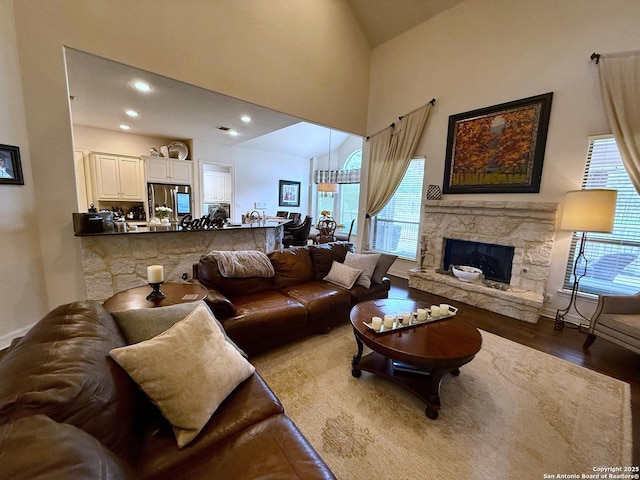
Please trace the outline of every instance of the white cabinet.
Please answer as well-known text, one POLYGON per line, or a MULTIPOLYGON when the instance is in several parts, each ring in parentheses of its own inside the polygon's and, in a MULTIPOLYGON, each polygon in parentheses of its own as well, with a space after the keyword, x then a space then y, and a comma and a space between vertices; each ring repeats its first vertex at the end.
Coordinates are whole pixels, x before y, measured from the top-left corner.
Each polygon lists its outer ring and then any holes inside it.
POLYGON ((144 187, 142 161, 136 157, 129 157, 109 154, 91 153, 91 173, 93 186, 93 190, 97 200, 143 201, 144 201, 144 187))
POLYGON ((231 174, 227 173, 212 171, 202 171, 203 179, 202 178, 203 189, 203 203, 210 203, 223 202, 230 203, 232 194, 231 178, 231 174))
POLYGON ((193 165, 191 161, 183 160, 176 160, 154 157, 144 157, 146 176, 146 181, 152 183, 164 183, 177 184, 192 185, 193 173, 193 165))

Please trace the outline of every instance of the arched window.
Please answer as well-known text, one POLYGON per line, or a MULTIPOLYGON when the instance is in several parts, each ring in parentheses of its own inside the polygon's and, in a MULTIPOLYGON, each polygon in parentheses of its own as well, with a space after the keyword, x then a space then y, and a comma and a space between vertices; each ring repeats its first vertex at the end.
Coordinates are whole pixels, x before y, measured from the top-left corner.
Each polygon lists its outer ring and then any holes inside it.
POLYGON ((343 168, 345 170, 360 169, 361 167, 362 153, 362 149, 358 149, 351 153, 345 162, 343 168))
MULTIPOLYGON (((355 220, 352 234, 357 234, 357 223, 360 189, 360 183, 353 183, 351 184, 340 184, 339 206, 340 212, 340 221, 344 226, 345 231, 348 232, 352 220, 355 220)), ((357 149, 349 155, 343 166, 343 170, 361 169, 362 153, 362 149, 357 149)))

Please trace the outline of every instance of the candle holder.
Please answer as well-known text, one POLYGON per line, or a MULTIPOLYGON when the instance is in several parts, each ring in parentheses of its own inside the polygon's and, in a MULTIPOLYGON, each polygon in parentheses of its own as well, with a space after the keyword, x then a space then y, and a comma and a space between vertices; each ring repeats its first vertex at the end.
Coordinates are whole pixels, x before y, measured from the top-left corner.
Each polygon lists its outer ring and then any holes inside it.
POLYGON ((161 291, 160 288, 163 282, 158 282, 160 283, 152 283, 148 284, 152 287, 153 291, 146 297, 146 300, 154 302, 160 301, 165 298, 166 298, 166 294, 161 291))

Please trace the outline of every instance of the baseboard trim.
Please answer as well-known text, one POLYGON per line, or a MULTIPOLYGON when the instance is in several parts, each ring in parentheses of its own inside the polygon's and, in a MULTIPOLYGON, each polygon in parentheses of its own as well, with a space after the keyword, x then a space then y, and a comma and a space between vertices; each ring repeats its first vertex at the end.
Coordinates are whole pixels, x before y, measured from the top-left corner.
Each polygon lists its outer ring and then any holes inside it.
POLYGON ((18 338, 23 336, 36 324, 34 323, 27 326, 21 328, 0 336, 0 350, 7 348, 15 338, 18 338))

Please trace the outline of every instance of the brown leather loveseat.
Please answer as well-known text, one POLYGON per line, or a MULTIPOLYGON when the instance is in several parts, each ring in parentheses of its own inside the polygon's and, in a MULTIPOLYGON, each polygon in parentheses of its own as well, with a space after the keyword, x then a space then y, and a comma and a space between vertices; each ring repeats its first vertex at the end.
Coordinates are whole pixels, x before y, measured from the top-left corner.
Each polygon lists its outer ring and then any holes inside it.
POLYGON ((271 277, 252 277, 244 278, 226 277, 221 274, 217 259, 211 254, 203 255, 198 263, 193 266, 193 277, 210 291, 206 301, 232 340, 250 356, 314 333, 325 333, 333 326, 348 321, 351 307, 361 301, 387 297, 390 289, 390 280, 384 276, 397 256, 386 254, 360 255, 353 254, 353 244, 345 242, 333 242, 324 244, 293 247, 267 254, 275 272, 271 277), (346 264, 353 258, 352 266, 363 262, 371 264, 367 257, 373 261, 374 273, 369 272, 370 282, 359 277, 351 288, 324 280, 332 271, 333 263, 346 264))
MULTIPOLYGON (((110 356, 110 352, 126 344, 123 334, 113 315, 96 302, 86 301, 60 306, 49 313, 24 336, 0 355, 0 478, 23 479, 43 478, 52 479, 247 479, 252 478, 305 479, 330 479, 335 477, 283 410, 282 405, 257 372, 252 373, 227 396, 191 443, 178 449, 172 427, 126 373, 110 356)), ((174 362, 170 353, 165 361, 174 362)))

